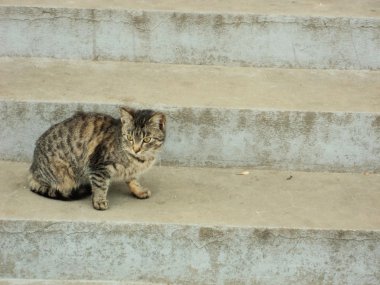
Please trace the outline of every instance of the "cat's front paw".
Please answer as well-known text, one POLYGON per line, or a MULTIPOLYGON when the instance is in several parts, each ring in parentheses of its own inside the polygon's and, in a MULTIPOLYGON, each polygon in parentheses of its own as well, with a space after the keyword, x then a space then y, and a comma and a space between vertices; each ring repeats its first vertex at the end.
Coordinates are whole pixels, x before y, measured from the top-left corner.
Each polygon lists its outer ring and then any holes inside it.
POLYGON ((93 202, 93 207, 98 210, 104 210, 108 209, 109 205, 109 204, 108 200, 100 199, 102 200, 97 200, 93 199, 92 204, 93 202))
POLYGON ((129 182, 127 182, 129 186, 130 190, 133 194, 135 196, 140 199, 146 199, 150 197, 151 196, 151 192, 148 190, 144 188, 138 183, 136 179, 134 179, 129 182))
POLYGON ((139 191, 136 191, 132 192, 137 198, 142 199, 146 199, 150 197, 151 196, 151 192, 149 190, 143 189, 140 188, 139 191))

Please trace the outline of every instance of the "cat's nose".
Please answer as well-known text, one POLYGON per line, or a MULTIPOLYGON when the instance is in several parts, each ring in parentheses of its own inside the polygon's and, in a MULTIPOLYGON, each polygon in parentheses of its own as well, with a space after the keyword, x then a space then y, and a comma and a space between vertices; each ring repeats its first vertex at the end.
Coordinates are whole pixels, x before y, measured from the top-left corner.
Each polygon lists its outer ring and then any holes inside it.
POLYGON ((141 146, 139 145, 133 145, 133 151, 136 153, 140 152, 141 148, 141 146))

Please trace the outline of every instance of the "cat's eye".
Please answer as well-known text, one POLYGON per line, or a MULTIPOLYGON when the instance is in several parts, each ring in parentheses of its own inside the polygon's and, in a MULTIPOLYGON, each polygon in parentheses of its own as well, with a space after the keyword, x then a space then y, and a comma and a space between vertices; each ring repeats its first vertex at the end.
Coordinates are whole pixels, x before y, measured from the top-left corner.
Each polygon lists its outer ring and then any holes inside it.
POLYGON ((144 143, 149 143, 151 140, 151 138, 149 137, 145 137, 143 140, 144 143))
POLYGON ((132 141, 133 139, 132 135, 128 134, 127 135, 127 139, 128 141, 132 141))

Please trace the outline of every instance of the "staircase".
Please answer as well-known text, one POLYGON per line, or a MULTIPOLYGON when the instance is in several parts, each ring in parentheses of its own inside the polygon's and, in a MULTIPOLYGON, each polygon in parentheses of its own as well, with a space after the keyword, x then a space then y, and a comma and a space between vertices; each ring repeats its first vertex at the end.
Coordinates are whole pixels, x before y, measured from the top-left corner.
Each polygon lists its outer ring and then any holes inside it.
POLYGON ((380 2, 376 0, 350 1, 337 0, 325 1, 224 0, 212 1, 121 1, 0 0, 0 284, 274 284, 337 285, 380 284, 380 2), (45 129, 80 110, 102 112, 117 116, 120 105, 161 110, 167 114, 167 143, 155 167, 141 178, 141 183, 152 190, 152 198, 142 201, 131 197, 123 183, 115 182, 110 189, 110 209, 102 212, 93 210, 90 199, 70 202, 55 201, 37 196, 28 190, 26 179, 35 141, 45 129))

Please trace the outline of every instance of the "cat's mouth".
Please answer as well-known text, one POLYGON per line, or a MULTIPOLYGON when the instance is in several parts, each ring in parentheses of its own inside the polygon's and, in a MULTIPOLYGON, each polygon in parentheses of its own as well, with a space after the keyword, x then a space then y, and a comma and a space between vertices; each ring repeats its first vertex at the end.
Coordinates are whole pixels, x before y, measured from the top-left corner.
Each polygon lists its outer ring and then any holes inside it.
POLYGON ((139 151, 139 153, 137 153, 133 152, 135 151, 128 150, 128 153, 134 158, 140 162, 145 162, 145 160, 139 151))

